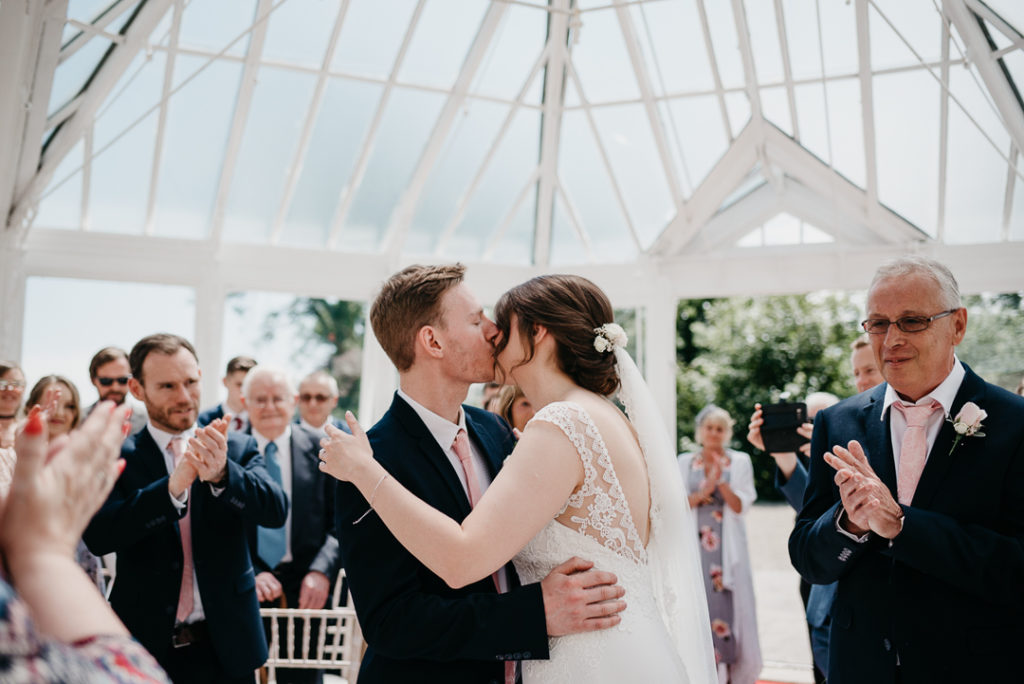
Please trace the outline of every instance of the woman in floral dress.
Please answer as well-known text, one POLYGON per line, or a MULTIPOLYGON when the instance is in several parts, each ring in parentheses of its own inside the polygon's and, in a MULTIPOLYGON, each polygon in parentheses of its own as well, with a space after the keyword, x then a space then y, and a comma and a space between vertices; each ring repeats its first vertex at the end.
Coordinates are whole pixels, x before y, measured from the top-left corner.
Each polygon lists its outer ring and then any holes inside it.
POLYGON ((696 420, 699 451, 679 455, 679 464, 697 527, 719 679, 722 684, 754 684, 761 669, 761 658, 757 632, 751 572, 743 516, 756 498, 751 461, 747 454, 727 448, 732 432, 733 421, 725 410, 710 404, 699 413, 696 420))

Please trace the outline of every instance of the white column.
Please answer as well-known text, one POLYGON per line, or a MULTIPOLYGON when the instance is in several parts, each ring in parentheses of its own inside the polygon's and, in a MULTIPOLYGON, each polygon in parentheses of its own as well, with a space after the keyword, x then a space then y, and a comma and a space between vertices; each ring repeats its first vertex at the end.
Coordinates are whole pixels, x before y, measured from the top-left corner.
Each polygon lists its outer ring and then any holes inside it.
POLYGON ((26 274, 24 269, 22 249, 17 246, 14 231, 5 231, 0 228, 0 360, 12 360, 20 363, 22 351, 22 338, 24 322, 24 305, 26 286, 26 274))
POLYGON ((220 264, 216 258, 207 257, 203 273, 195 287, 195 334, 192 342, 195 346, 203 373, 201 384, 201 404, 203 408, 210 406, 217 402, 220 396, 221 379, 223 375, 222 361, 223 323, 226 292, 220 264))
POLYGON ((645 363, 642 370, 653 395, 661 411, 663 419, 673 444, 677 444, 676 425, 676 401, 677 397, 676 378, 677 373, 676 354, 676 337, 675 320, 677 313, 677 303, 666 283, 664 287, 653 288, 643 310, 644 332, 642 339, 645 363))
POLYGON ((391 403, 393 394, 398 386, 398 374, 391 362, 374 335, 367 314, 362 355, 362 369, 358 418, 362 426, 367 429, 377 421, 387 410, 391 403))

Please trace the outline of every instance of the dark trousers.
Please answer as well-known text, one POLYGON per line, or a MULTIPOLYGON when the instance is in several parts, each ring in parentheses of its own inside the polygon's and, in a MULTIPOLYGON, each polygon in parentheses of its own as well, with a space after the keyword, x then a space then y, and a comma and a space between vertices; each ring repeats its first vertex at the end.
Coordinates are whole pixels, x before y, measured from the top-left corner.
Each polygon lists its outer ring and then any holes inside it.
MULTIPOLYGON (((284 592, 284 608, 298 608, 301 583, 307 573, 306 569, 290 562, 281 564, 272 572, 281 584, 284 592)), ((292 668, 275 668, 275 674, 278 684, 321 684, 323 680, 323 670, 292 668)), ((278 619, 279 655, 285 656, 287 647, 287 619, 278 619)), ((304 625, 300 620, 295 620, 295 642, 297 650, 301 648, 305 630, 304 625)), ((310 650, 314 655, 319 632, 318 624, 315 620, 311 623, 310 636, 310 650)), ((264 627, 268 643, 271 639, 271 630, 270 619, 264 619, 264 627)), ((280 600, 262 603, 260 607, 281 607, 280 600)))
POLYGON ((253 674, 249 673, 240 677, 230 675, 224 671, 213 647, 212 641, 208 637, 178 648, 171 648, 162 664, 173 684, 253 684, 253 674))

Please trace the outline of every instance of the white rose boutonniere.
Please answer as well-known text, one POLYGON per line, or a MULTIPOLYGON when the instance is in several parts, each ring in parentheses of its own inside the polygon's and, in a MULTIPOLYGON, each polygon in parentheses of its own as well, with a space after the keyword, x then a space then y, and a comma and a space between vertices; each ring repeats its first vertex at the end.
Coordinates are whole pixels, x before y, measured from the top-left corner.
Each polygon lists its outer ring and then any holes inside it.
POLYGON ((982 422, 987 416, 987 412, 972 402, 966 402, 957 415, 953 418, 947 418, 948 421, 952 423, 956 435, 951 450, 951 454, 963 437, 983 437, 985 436, 981 429, 983 427, 982 422))

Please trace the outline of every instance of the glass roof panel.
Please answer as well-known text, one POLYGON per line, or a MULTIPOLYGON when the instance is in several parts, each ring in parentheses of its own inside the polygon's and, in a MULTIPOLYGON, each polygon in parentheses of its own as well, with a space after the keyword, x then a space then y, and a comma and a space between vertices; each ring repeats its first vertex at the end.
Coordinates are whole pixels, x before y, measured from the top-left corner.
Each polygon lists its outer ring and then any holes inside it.
POLYGON ((821 77, 822 73, 819 33, 817 23, 817 13, 810 8, 805 0, 782 0, 792 76, 796 80, 821 77))
POLYGON ((774 4, 760 0, 745 0, 744 5, 750 39, 750 44, 758 83, 780 83, 784 81, 784 74, 774 4))
POLYGON ((388 77, 411 20, 417 0, 392 0, 386 4, 375 0, 350 0, 336 50, 331 65, 331 70, 350 74, 382 78, 388 77))
POLYGON ((640 94, 635 74, 625 44, 621 28, 615 12, 609 9, 587 13, 582 16, 582 27, 577 31, 578 42, 570 45, 572 63, 578 76, 583 96, 591 104, 640 98, 640 94))
POLYGON ((448 89, 453 85, 465 60, 468 51, 476 36, 489 4, 473 0, 427 0, 399 73, 399 80, 405 83, 425 85, 448 89))
MULTIPOLYGON (((937 61, 941 56, 942 21, 931 0, 877 0, 870 4, 869 21, 871 52, 871 62, 873 70, 921 64, 904 40, 927 62, 937 61), (895 27, 896 31, 884 20, 882 14, 895 27)), ((952 49, 950 57, 955 58, 957 53, 952 49)))
POLYGON ((837 79, 826 82, 826 90, 828 101, 832 157, 833 166, 841 174, 862 188, 866 186, 865 155, 860 82, 856 79, 837 79))
POLYGON ((717 96, 676 98, 668 101, 673 123, 670 129, 679 134, 681 140, 677 143, 680 149, 685 172, 682 177, 689 180, 682 189, 688 197, 701 183, 728 148, 729 141, 722 120, 717 96))
POLYGON ((1007 69, 1014 84, 1018 91, 1024 93, 1024 50, 1016 50, 1005 55, 1002 60, 1007 69))
POLYGON ((730 2, 701 0, 704 4, 707 16, 715 57, 723 87, 728 88, 734 88, 743 87, 745 83, 741 55, 739 49, 737 31, 730 2))
POLYGON ((873 99, 875 106, 875 122, 878 186, 880 201, 929 234, 936 235, 938 195, 939 86, 929 74, 921 70, 881 75, 873 77, 873 99))
POLYGON ((630 12, 642 47, 655 94, 659 96, 684 92, 709 91, 715 87, 710 67, 696 0, 667 0, 662 2, 637 4, 630 7, 630 12))
POLYGON ((509 264, 529 265, 532 261, 534 230, 536 219, 537 184, 532 184, 526 193, 516 213, 505 228, 504 234, 494 245, 492 254, 486 256, 488 261, 509 264))
POLYGON ((81 225, 81 207, 83 174, 82 170, 84 142, 79 142, 59 164, 49 185, 44 192, 38 206, 38 211, 33 224, 46 228, 79 229, 81 225))
POLYGON ((250 36, 246 31, 251 28, 256 18, 257 0, 234 0, 228 3, 221 0, 192 0, 187 5, 181 19, 179 42, 181 46, 217 53, 241 35, 242 37, 229 48, 225 54, 235 56, 244 55, 248 48, 250 36))
POLYGON ((669 188, 664 165, 662 163, 645 108, 640 103, 596 108, 592 113, 614 174, 643 247, 649 245, 676 212, 669 188))
POLYGON ((949 113, 949 133, 945 225, 945 241, 950 244, 963 243, 976 243, 996 241, 1001 237, 1007 166, 990 144, 958 108, 951 106, 949 113))
POLYGON ((795 86, 795 97, 800 136, 799 141, 802 145, 819 158, 829 163, 833 157, 826 113, 825 90, 824 83, 814 83, 795 86))
POLYGON ((328 82, 282 233, 281 242, 289 245, 315 247, 325 244, 342 191, 351 174, 377 107, 383 87, 379 84, 333 77, 328 82))
POLYGON ((724 98, 731 129, 730 140, 738 135, 747 124, 751 117, 751 112, 749 100, 745 92, 733 92, 725 94, 724 98))
MULTIPOLYGON (((407 247, 416 254, 433 252, 437 240, 449 222, 453 219, 461 198, 480 169, 486 155, 494 143, 509 110, 507 105, 470 99, 458 114, 455 124, 421 195, 408 235, 407 247)), ((518 182, 525 182, 525 175, 518 182)), ((535 143, 529 145, 536 150, 535 143)))
POLYGON ((763 227, 758 227, 745 235, 739 240, 736 242, 736 246, 741 248, 760 247, 764 245, 764 231, 763 227))
MULTIPOLYGON (((523 88, 534 64, 541 54, 546 40, 548 13, 517 5, 512 5, 507 8, 494 38, 491 43, 470 89, 472 93, 513 100, 523 88)), ((534 76, 534 81, 543 81, 543 69, 534 76)))
POLYGON ((280 61, 318 68, 322 64, 330 36, 337 19, 341 0, 290 0, 276 8, 269 18, 262 56, 264 60, 280 61))
MULTIPOLYGON (((591 243, 595 250, 601 246, 596 236, 615 236, 628 237, 628 229, 605 165, 600 156, 594 134, 583 112, 575 111, 564 114, 561 130, 559 158, 559 176, 568 197, 584 229, 591 237, 591 243)), ((627 260, 636 254, 635 246, 630 242, 619 252, 620 260, 627 260)), ((578 263, 582 261, 582 247, 576 246, 581 256, 561 263, 578 263)), ((566 225, 570 225, 566 214, 566 225)))
POLYGON ((793 130, 790 107, 785 86, 760 88, 759 94, 764 117, 790 136, 793 136, 793 130))
POLYGON ((855 3, 819 1, 816 5, 820 14, 820 32, 824 61, 824 76, 844 75, 856 73, 858 69, 858 45, 855 3))
MULTIPOLYGON (((976 70, 972 66, 969 70, 962 68, 950 69, 949 89, 963 107, 993 141, 1000 150, 1007 150, 1010 138, 976 70)), ((950 111, 962 108, 951 100, 949 104, 950 111)), ((991 149, 991 143, 985 142, 991 149)))
POLYGON ((835 241, 831 235, 808 223, 804 222, 801 224, 802 232, 802 242, 805 244, 815 244, 830 243, 835 241))
POLYGON ((556 192, 553 212, 550 251, 551 255, 550 260, 552 265, 565 265, 586 263, 586 251, 573 226, 570 213, 561 194, 556 192))
POLYGON ((112 44, 109 40, 101 36, 94 36, 83 46, 57 67, 53 78, 48 109, 48 115, 52 115, 76 96, 91 77, 103 57, 112 44))
POLYGON ((801 222, 797 217, 785 212, 781 212, 770 219, 763 224, 764 246, 800 244, 801 239, 801 222))
MULTIPOLYGON (((138 4, 138 0, 122 0, 118 1, 106 0, 70 0, 68 4, 67 19, 87 24, 93 24, 112 11, 121 13, 103 29, 106 33, 117 34, 135 11, 134 6, 138 4)), ((64 27, 61 44, 65 45, 72 39, 83 31, 67 22, 64 27)))
POLYGON ((358 188, 353 188, 355 194, 340 237, 347 250, 375 250, 388 224, 393 208, 397 206, 411 174, 419 159, 445 100, 445 96, 430 92, 406 88, 395 88, 391 95, 377 134, 373 141, 373 149, 366 172, 358 188))
MULTIPOLYGON (((155 235, 195 238, 202 238, 208 235, 232 120, 243 66, 237 62, 217 59, 169 99, 161 155, 154 220, 155 235)), ((202 58, 179 54, 175 62, 175 70, 193 74, 206 60, 202 58)))
POLYGON ((89 205, 87 227, 98 232, 141 234, 145 227, 158 115, 154 112, 105 150, 96 152, 91 164, 89 205))
POLYGON ((515 208, 515 202, 519 199, 530 176, 538 164, 538 142, 540 135, 540 112, 521 108, 515 115, 510 126, 489 162, 479 184, 468 199, 465 213, 454 234, 449 251, 457 258, 479 257, 499 226, 515 208))
POLYGON ((265 66, 260 69, 253 95, 225 209, 223 231, 224 241, 265 242, 268 238, 281 201, 285 181, 293 161, 300 130, 310 103, 315 81, 315 75, 265 66))
POLYGON ((135 58, 96 115, 93 145, 94 150, 99 150, 106 146, 113 138, 120 134, 160 101, 162 94, 166 59, 165 54, 157 52, 148 57, 143 51, 135 58))
POLYGON ((1020 32, 1024 29, 1024 6, 1017 0, 984 0, 984 3, 992 9, 1002 18, 1020 32))

